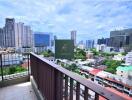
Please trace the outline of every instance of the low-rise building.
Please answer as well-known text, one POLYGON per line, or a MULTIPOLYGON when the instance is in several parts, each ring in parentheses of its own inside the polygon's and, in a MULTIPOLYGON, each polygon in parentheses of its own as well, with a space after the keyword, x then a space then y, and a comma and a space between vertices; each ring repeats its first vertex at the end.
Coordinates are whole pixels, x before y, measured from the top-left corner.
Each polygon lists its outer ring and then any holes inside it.
POLYGON ((103 86, 106 88, 106 87, 110 87, 117 91, 121 91, 125 94, 130 95, 128 96, 132 96, 132 80, 128 78, 126 78, 116 75, 110 73, 97 69, 86 66, 87 67, 83 66, 81 68, 81 75, 87 76, 94 81, 94 82, 103 86))
POLYGON ((117 69, 116 74, 122 77, 127 78, 132 80, 132 66, 128 66, 122 67, 124 66, 121 66, 117 67, 116 71, 117 69))
POLYGON ((89 52, 91 51, 86 51, 86 58, 89 59, 93 59, 93 53, 89 52))
POLYGON ((97 51, 105 51, 106 45, 104 44, 100 44, 102 45, 97 45, 96 47, 97 51))
POLYGON ((124 56, 120 54, 116 55, 114 55, 113 60, 121 61, 124 60, 124 56))

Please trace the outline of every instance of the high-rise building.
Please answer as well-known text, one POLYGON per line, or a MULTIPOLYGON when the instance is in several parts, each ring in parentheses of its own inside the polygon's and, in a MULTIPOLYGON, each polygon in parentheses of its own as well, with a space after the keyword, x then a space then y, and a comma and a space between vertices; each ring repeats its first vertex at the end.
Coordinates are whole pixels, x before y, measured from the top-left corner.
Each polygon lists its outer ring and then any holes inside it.
POLYGON ((0 47, 3 47, 3 38, 4 40, 3 34, 3 30, 4 29, 0 28, 0 47))
POLYGON ((104 44, 105 45, 109 46, 110 44, 110 38, 101 38, 103 39, 98 39, 97 44, 100 45, 104 44))
POLYGON ((22 41, 23 39, 22 47, 26 47, 31 48, 33 45, 33 31, 32 31, 30 26, 24 26, 24 33, 22 37, 23 37, 22 41))
POLYGON ((71 31, 71 40, 74 40, 74 46, 76 46, 76 33, 78 33, 74 30, 75 31, 71 31))
POLYGON ((34 46, 37 47, 45 47, 50 46, 50 36, 51 35, 38 32, 35 32, 34 37, 34 46))
POLYGON ((24 23, 18 22, 20 23, 15 23, 15 19, 13 18, 6 18, 5 25, 3 29, 0 29, 0 47, 6 48, 11 47, 15 48, 18 52, 18 50, 25 51, 26 49, 24 48, 28 48, 29 49, 33 47, 33 38, 32 33, 33 33, 30 27, 31 26, 25 26, 24 23))
POLYGON ((125 30, 121 30, 111 31, 110 34, 110 43, 111 41, 110 45, 111 47, 115 47, 119 48, 123 47, 127 45, 127 46, 132 45, 132 29, 123 29, 125 30))
POLYGON ((51 49, 52 43, 52 33, 48 32, 35 32, 34 35, 34 42, 35 52, 39 53, 42 52, 47 49, 51 49))
POLYGON ((90 49, 94 48, 94 40, 86 40, 86 49, 90 49))
POLYGON ((57 38, 56 34, 55 36, 54 34, 54 40, 58 39, 57 38))
POLYGON ((15 19, 13 18, 6 18, 6 20, 4 30, 4 47, 15 47, 15 27, 14 29, 15 19))
POLYGON ((32 51, 33 44, 33 40, 32 31, 30 27, 31 26, 25 26, 24 23, 18 22, 20 23, 15 23, 15 47, 17 51, 25 52, 29 52, 32 51))
POLYGON ((18 22, 20 23, 15 23, 15 46, 17 49, 22 48, 22 44, 24 43, 23 39, 24 33, 24 23, 18 22))

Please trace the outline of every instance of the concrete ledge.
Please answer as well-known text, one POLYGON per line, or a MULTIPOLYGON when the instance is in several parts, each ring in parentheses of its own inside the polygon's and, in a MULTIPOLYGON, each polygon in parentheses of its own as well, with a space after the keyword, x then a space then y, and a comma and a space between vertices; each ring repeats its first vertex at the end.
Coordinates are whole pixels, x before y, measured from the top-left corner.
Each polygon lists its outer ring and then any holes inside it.
POLYGON ((5 87, 11 85, 22 83, 26 82, 30 80, 30 76, 28 74, 27 76, 23 76, 14 78, 9 80, 0 81, 0 88, 5 87))
POLYGON ((36 95, 38 100, 45 100, 41 93, 38 89, 38 87, 33 77, 31 76, 30 75, 30 79, 32 86, 32 87, 36 95))

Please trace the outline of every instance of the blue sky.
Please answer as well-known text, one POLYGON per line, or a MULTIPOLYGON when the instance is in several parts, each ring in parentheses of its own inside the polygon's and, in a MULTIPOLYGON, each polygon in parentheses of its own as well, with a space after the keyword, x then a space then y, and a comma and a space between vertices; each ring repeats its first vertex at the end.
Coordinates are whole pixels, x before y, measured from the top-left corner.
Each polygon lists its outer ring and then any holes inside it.
POLYGON ((97 39, 98 38, 105 37, 109 37, 109 33, 111 30, 128 28, 132 28, 132 0, 0 0, 0 27, 4 26, 4 22, 6 17, 12 17, 16 19, 16 22, 23 22, 28 25, 32 27, 33 31, 37 31, 52 32, 60 38, 70 38, 70 31, 73 30, 77 30, 77 40, 97 39))

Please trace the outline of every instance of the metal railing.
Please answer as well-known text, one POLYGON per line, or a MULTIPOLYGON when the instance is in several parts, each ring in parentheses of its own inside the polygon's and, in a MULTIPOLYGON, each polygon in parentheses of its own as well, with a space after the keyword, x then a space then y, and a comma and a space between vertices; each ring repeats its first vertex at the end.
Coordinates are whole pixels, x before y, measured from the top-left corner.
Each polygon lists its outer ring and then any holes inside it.
POLYGON ((15 78, 24 76, 29 75, 29 71, 30 67, 29 68, 30 64, 30 56, 29 54, 25 54, 11 53, 7 53, 5 54, 0 54, 0 81, 9 80, 15 78))
POLYGON ((38 89, 46 100, 81 100, 82 97, 85 100, 99 100, 101 96, 102 97, 109 100, 125 100, 124 98, 106 89, 106 88, 94 83, 94 82, 91 81, 84 78, 77 74, 70 71, 45 59, 33 53, 32 52, 30 56, 31 68, 31 74, 33 77, 37 85, 38 89), (92 95, 88 92, 90 91, 94 92, 92 95), (82 90, 82 86, 84 87, 82 90), (82 92, 83 89, 83 93, 82 92), (81 95, 83 94, 83 96, 81 95), (95 96, 92 96, 93 95, 95 96), (92 97, 94 98, 91 98, 92 97))

